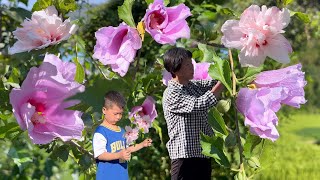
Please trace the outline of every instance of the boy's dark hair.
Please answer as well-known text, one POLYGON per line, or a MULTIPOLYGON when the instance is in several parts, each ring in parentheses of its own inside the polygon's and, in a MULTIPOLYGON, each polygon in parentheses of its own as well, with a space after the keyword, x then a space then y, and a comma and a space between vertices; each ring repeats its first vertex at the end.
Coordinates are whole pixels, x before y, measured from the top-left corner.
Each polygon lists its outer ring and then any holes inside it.
POLYGON ((180 68, 183 61, 183 60, 192 58, 192 54, 190 51, 183 48, 180 48, 176 47, 167 51, 164 55, 164 66, 167 71, 171 73, 172 77, 175 77, 175 72, 179 71, 180 68))
POLYGON ((123 109, 124 109, 126 103, 125 99, 122 95, 122 94, 116 91, 109 91, 105 94, 104 101, 104 107, 108 108, 107 109, 112 107, 115 104, 119 107, 123 109))

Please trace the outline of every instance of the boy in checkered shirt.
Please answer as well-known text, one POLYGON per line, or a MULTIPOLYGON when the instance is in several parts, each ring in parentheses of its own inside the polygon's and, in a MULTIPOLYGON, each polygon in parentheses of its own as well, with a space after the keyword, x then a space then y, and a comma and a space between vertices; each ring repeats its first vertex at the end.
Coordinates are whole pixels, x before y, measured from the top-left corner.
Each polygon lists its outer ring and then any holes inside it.
POLYGON ((172 48, 165 53, 164 58, 164 65, 166 70, 171 73, 173 78, 168 82, 168 86, 164 92, 163 97, 163 105, 164 115, 167 123, 168 133, 170 138, 166 145, 171 159, 171 180, 184 179, 192 179, 211 180, 211 159, 201 153, 200 136, 200 132, 210 136, 214 134, 211 127, 208 123, 208 112, 209 108, 217 104, 217 99, 223 89, 223 85, 219 82, 215 80, 193 80, 194 68, 191 60, 192 56, 191 52, 182 48, 172 48))

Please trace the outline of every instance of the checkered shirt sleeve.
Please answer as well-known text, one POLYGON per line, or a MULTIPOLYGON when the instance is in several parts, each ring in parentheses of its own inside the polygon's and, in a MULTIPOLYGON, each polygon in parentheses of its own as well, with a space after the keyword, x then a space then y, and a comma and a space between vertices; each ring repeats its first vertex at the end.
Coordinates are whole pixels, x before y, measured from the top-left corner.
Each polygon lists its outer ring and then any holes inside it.
POLYGON ((169 140, 167 143, 167 147, 171 159, 197 157, 206 157, 200 152, 202 151, 200 143, 200 131, 210 136, 214 133, 213 132, 211 127, 208 123, 208 109, 216 104, 217 100, 213 93, 210 91, 217 82, 216 80, 208 80, 192 81, 184 86, 172 80, 168 82, 168 86, 163 95, 163 106, 164 114, 168 128, 169 140))

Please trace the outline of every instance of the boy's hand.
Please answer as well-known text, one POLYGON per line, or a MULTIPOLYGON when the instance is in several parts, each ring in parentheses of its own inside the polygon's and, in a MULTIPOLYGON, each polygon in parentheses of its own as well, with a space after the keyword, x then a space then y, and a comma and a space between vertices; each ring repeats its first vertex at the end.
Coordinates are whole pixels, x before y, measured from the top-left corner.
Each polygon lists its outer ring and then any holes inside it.
POLYGON ((146 139, 141 143, 143 147, 148 147, 152 145, 152 140, 149 138, 146 139))
POLYGON ((120 151, 119 154, 120 158, 119 159, 128 161, 128 159, 129 161, 131 157, 131 153, 128 149, 124 149, 120 151))

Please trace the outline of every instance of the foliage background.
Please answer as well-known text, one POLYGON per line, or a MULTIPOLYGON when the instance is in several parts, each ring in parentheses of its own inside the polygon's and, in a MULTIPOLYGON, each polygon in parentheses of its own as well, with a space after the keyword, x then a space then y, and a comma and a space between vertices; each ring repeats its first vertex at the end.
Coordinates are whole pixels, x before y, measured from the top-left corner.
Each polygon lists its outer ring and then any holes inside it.
MULTIPOLYGON (((118 26, 121 21, 118 16, 117 7, 123 4, 123 1, 113 0, 97 5, 93 5, 81 0, 76 2, 78 8, 75 12, 63 15, 77 20, 80 28, 74 36, 66 42, 43 50, 13 55, 8 55, 8 48, 15 42, 12 33, 26 17, 31 17, 31 11, 18 7, 22 3, 27 4, 29 0, 10 0, 9 3, 1 3, 0 64, 0 143, 1 150, 0 157, 0 179, 79 179, 89 179, 94 177, 95 171, 95 165, 90 155, 92 134, 96 126, 100 123, 102 98, 107 89, 118 89, 127 96, 127 110, 142 103, 146 95, 152 95, 157 102, 158 117, 148 136, 154 140, 153 147, 144 149, 134 154, 129 164, 129 174, 132 179, 169 179, 170 172, 170 162, 165 145, 168 139, 166 124, 162 112, 161 99, 165 86, 161 83, 162 62, 161 55, 172 46, 156 44, 147 33, 140 52, 140 56, 131 67, 129 73, 122 79, 118 79, 116 75, 100 64, 91 57, 95 43, 94 33, 101 27, 110 26, 118 26), (47 145, 36 146, 31 143, 26 132, 21 131, 12 114, 9 98, 10 90, 22 83, 30 67, 41 65, 45 50, 55 54, 59 52, 62 59, 66 61, 73 61, 77 54, 86 74, 86 93, 75 96, 83 101, 82 108, 88 111, 83 116, 86 127, 83 141, 75 143, 71 142, 64 143, 57 141, 47 145), (105 77, 114 79, 110 82, 105 77)), ((286 37, 291 42, 294 52, 291 56, 291 64, 302 62, 308 84, 305 89, 308 102, 299 112, 292 108, 283 108, 280 113, 280 140, 273 143, 267 141, 264 145, 261 158, 261 167, 251 174, 258 174, 257 179, 285 179, 289 177, 296 178, 298 174, 306 178, 316 179, 318 174, 316 170, 320 165, 305 166, 311 162, 307 155, 309 153, 319 151, 318 144, 320 135, 313 128, 320 127, 319 116, 294 115, 292 119, 288 116, 298 112, 302 114, 309 113, 315 114, 319 113, 320 103, 317 96, 320 92, 319 63, 320 53, 320 27, 320 2, 315 0, 294 0, 287 6, 290 10, 308 14, 310 22, 303 23, 303 16, 293 16, 289 25, 286 29, 286 37), (288 134, 296 132, 289 129, 309 124, 309 129, 299 133, 312 139, 310 143, 288 134), (286 151, 290 147, 304 149, 301 154, 290 154, 287 158, 284 152, 272 157, 274 152, 286 151), (276 168, 269 164, 276 160, 279 167, 287 166, 283 172, 271 173, 276 168), (297 144, 283 143, 287 141, 302 142, 297 144), (306 121, 311 118, 315 121, 306 121), (293 122, 299 122, 293 126, 293 122), (301 169, 302 165, 307 168, 301 169), (311 133, 311 137, 307 136, 311 133)), ((222 58, 227 59, 226 49, 220 47, 221 34, 220 27, 228 19, 234 19, 246 8, 252 4, 272 6, 285 2, 261 0, 242 1, 238 0, 172 0, 167 2, 170 7, 184 2, 192 11, 192 15, 188 20, 191 31, 191 40, 178 40, 176 46, 185 47, 191 50, 197 61, 207 61, 204 51, 198 49, 197 43, 207 44, 206 48, 213 50, 222 58)), ((132 9, 133 16, 137 25, 144 15, 148 0, 136 0, 132 9)), ((218 179, 231 179, 235 172, 222 168, 217 164, 213 163, 214 177, 218 179)), ((268 60, 263 69, 273 69, 281 67, 273 61, 268 60)), ((128 118, 124 117, 121 125, 128 124, 128 118)), ((228 120, 230 127, 235 126, 228 120)), ((238 161, 236 157, 232 157, 236 163, 238 161)), ((244 73, 237 68, 239 74, 244 73)), ((67 4, 73 1, 63 1, 67 4)), ((234 58, 238 54, 234 51, 234 58)), ((236 67, 240 67, 236 62, 236 67)))

